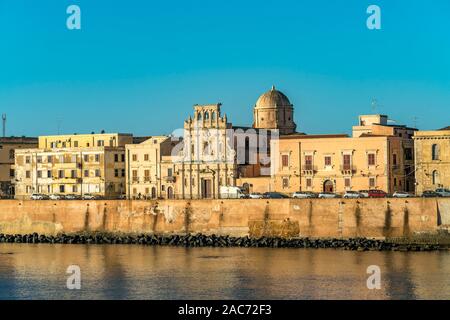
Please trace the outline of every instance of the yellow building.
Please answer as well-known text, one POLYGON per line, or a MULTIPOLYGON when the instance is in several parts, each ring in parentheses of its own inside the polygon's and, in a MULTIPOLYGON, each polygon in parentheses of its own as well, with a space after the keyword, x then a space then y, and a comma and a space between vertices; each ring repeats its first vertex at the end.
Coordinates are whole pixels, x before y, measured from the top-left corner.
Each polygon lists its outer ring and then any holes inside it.
POLYGON ((414 136, 414 140, 416 157, 416 169, 415 173, 417 193, 420 195, 425 191, 430 190, 434 191, 438 188, 445 188, 450 189, 450 127, 447 127, 440 130, 432 131, 417 131, 414 136))
POLYGON ((0 140, 0 196, 4 198, 9 198, 14 196, 14 179, 15 175, 14 172, 15 150, 20 149, 37 147, 38 143, 38 139, 30 137, 2 137, 0 140))
POLYGON ((126 190, 127 198, 138 199, 173 198, 176 192, 176 188, 175 165, 172 160, 171 156, 171 152, 176 143, 172 141, 172 138, 168 136, 153 136, 138 144, 126 144, 126 165, 127 175, 126 190))
POLYGON ((74 194, 82 196, 84 194, 89 193, 104 197, 113 198, 124 194, 126 189, 125 150, 125 144, 134 142, 131 134, 105 134, 93 134, 49 136, 40 136, 38 148, 16 150, 15 159, 15 180, 16 198, 23 199, 29 198, 32 193, 53 194, 74 194))
POLYGON ((413 140, 409 137, 416 130, 404 126, 388 125, 386 116, 376 115, 360 116, 360 124, 354 127, 352 138, 344 134, 334 135, 315 135, 297 134, 283 135, 271 141, 271 177, 262 177, 240 178, 238 183, 247 186, 250 191, 259 192, 276 191, 290 193, 298 191, 327 192, 339 192, 378 189, 391 193, 398 191, 414 192, 414 157, 413 140))

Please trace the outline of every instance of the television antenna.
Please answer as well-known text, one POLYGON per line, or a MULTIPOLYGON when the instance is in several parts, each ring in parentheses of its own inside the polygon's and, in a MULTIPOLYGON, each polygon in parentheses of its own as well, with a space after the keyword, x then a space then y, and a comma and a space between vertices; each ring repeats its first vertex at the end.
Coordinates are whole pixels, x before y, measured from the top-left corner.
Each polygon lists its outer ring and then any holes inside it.
POLYGON ((3 137, 6 137, 6 121, 7 119, 6 114, 2 114, 2 129, 3 137))

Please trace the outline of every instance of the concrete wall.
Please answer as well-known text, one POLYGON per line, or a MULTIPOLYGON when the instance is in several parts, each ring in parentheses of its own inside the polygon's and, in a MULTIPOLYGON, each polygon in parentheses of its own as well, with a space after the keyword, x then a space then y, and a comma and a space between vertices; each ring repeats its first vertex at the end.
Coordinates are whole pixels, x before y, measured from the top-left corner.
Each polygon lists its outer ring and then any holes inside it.
POLYGON ((450 198, 434 199, 412 198, 414 199, 322 199, 310 200, 306 199, 272 200, 196 200, 192 201, 178 200, 146 201, 113 200, 107 201, 36 201, 4 200, 0 201, 0 233, 9 234, 24 234, 36 232, 41 234, 54 235, 58 233, 87 232, 97 231, 131 233, 172 233, 183 234, 187 231, 191 233, 218 234, 236 236, 272 236, 295 237, 303 236, 316 237, 396 237, 407 236, 419 233, 434 233, 441 224, 450 224, 450 198))

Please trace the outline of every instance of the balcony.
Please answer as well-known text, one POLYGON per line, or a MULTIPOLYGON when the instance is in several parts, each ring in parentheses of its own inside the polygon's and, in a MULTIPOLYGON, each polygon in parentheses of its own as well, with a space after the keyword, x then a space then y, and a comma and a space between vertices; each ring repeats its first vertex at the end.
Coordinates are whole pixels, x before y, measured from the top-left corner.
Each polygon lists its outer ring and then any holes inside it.
POLYGON ((317 167, 312 164, 303 164, 302 169, 302 173, 305 175, 312 175, 317 171, 317 167))
POLYGON ((356 167, 350 164, 344 164, 340 166, 340 169, 341 173, 347 175, 356 173, 356 167))
POLYGON ((164 181, 170 183, 174 183, 176 180, 175 176, 166 176, 162 179, 164 179, 164 181))

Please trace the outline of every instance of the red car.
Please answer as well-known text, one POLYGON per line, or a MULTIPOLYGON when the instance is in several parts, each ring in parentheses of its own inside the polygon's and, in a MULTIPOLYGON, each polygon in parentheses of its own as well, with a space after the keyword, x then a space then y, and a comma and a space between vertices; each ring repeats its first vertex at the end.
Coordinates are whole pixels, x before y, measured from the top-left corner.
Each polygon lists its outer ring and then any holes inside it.
POLYGON ((381 190, 369 190, 368 195, 369 198, 386 198, 388 196, 387 193, 381 190))

